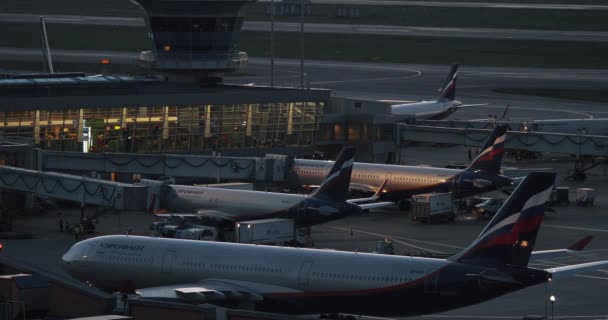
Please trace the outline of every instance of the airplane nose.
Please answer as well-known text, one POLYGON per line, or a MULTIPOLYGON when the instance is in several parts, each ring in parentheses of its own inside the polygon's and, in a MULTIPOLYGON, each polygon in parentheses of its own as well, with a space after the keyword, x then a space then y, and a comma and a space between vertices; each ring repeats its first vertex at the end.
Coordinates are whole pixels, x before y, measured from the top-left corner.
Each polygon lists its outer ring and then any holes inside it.
POLYGON ((62 268, 66 271, 70 271, 72 267, 74 261, 71 259, 69 254, 70 252, 68 251, 67 253, 62 256, 62 268))
POLYGON ((73 270, 78 259, 78 253, 80 249, 80 247, 78 244, 74 244, 62 257, 62 268, 69 273, 69 272, 73 270))

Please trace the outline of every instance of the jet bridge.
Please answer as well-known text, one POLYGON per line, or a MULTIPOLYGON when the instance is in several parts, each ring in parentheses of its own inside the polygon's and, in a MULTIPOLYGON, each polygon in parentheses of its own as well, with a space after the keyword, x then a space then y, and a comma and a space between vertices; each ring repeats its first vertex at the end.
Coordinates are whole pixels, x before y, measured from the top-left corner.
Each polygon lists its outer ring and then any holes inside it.
POLYGON ((113 182, 109 181, 53 172, 44 172, 7 166, 0 166, 0 188, 10 189, 20 191, 33 193, 42 198, 53 198, 77 202, 84 204, 96 205, 110 207, 120 210, 141 211, 146 210, 147 186, 113 182))
MULTIPOLYGON (((551 153, 572 154, 570 155, 601 157, 608 156, 608 136, 596 136, 592 135, 536 132, 509 131, 507 135, 507 139, 505 143, 505 148, 523 150, 542 153, 546 152, 551 153)), ((399 124, 399 134, 401 141, 410 141, 434 143, 443 143, 470 146, 482 146, 492 129, 441 127, 403 124, 399 124)))
POLYGON ((291 156, 269 155, 262 157, 226 157, 180 154, 146 154, 124 153, 89 153, 46 151, 41 151, 41 169, 47 171, 68 171, 72 170, 83 171, 92 171, 110 173, 145 174, 162 176, 198 178, 212 180, 217 182, 224 181, 247 181, 267 183, 287 181, 287 176, 293 161, 291 156))

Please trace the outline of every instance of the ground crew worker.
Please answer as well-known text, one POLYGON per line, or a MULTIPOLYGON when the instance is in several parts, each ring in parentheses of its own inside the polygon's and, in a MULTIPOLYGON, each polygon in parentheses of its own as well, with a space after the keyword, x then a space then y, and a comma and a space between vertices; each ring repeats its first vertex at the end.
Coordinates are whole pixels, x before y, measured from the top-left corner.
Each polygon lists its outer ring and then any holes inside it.
POLYGON ((73 231, 76 242, 77 241, 79 240, 80 226, 78 225, 73 228, 73 231))

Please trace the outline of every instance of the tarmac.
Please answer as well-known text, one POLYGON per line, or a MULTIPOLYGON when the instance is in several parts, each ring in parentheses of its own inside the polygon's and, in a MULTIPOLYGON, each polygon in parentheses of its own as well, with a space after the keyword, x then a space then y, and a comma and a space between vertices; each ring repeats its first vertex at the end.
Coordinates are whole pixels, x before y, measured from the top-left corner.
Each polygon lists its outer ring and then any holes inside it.
MULTIPOLYGON (((407 212, 400 211, 396 207, 373 211, 363 216, 354 216, 318 226, 312 228, 312 236, 316 248, 369 252, 373 250, 377 241, 386 238, 394 240, 396 254, 426 251, 437 253, 454 253, 466 246, 477 236, 488 221, 475 219, 471 214, 459 215, 454 223, 417 224, 412 223, 407 212)), ((580 207, 575 205, 554 207, 556 213, 547 213, 539 235, 535 250, 564 248, 587 235, 593 235, 594 239, 583 253, 579 256, 532 262, 531 266, 541 268, 608 259, 608 216, 605 212, 608 205, 607 190, 608 175, 605 167, 599 166, 590 171, 586 181, 565 180, 573 165, 569 158, 545 158, 538 160, 517 161, 508 157, 504 166, 521 167, 554 168, 558 173, 558 186, 570 187, 570 199, 574 200, 575 189, 581 187, 595 188, 598 195, 594 207, 580 207)), ((510 294, 481 304, 436 315, 410 318, 415 319, 453 318, 518 319, 526 315, 543 315, 545 311, 545 298, 550 292, 557 297, 553 312, 561 318, 592 319, 608 318, 608 307, 605 303, 605 292, 608 288, 608 269, 553 283, 547 290, 541 285, 510 294)), ((28 216, 14 221, 14 231, 34 234, 35 238, 26 240, 2 240, 3 248, 0 259, 72 284, 78 283, 61 269, 60 258, 76 241, 73 235, 59 232, 59 219, 77 222, 80 216, 80 210, 73 208, 61 209, 51 209, 39 216, 28 216)), ((156 218, 149 214, 140 212, 108 212, 99 217, 95 233, 86 237, 110 234, 125 234, 130 228, 132 234, 151 235, 148 226, 156 218)), ((467 161, 465 147, 437 147, 425 145, 413 145, 402 150, 402 161, 406 164, 426 163, 435 165, 467 161)), ((93 215, 95 210, 88 209, 86 215, 93 215)))

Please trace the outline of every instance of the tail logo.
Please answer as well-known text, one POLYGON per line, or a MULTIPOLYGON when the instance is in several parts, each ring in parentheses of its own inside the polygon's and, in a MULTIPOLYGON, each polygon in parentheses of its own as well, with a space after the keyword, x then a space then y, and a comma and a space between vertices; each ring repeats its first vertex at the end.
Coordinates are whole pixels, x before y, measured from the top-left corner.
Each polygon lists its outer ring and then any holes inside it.
POLYGON ((449 259, 462 262, 467 261, 483 265, 508 265, 527 266, 537 235, 544 216, 544 207, 551 194, 556 173, 547 173, 531 172, 522 182, 500 209, 494 217, 472 244, 460 253, 449 259))
POLYGON ((506 134, 503 134, 503 135, 497 138, 492 146, 482 151, 481 155, 480 160, 485 161, 489 161, 494 160, 496 156, 499 156, 503 154, 504 150, 504 146, 503 144, 506 138, 506 134))

